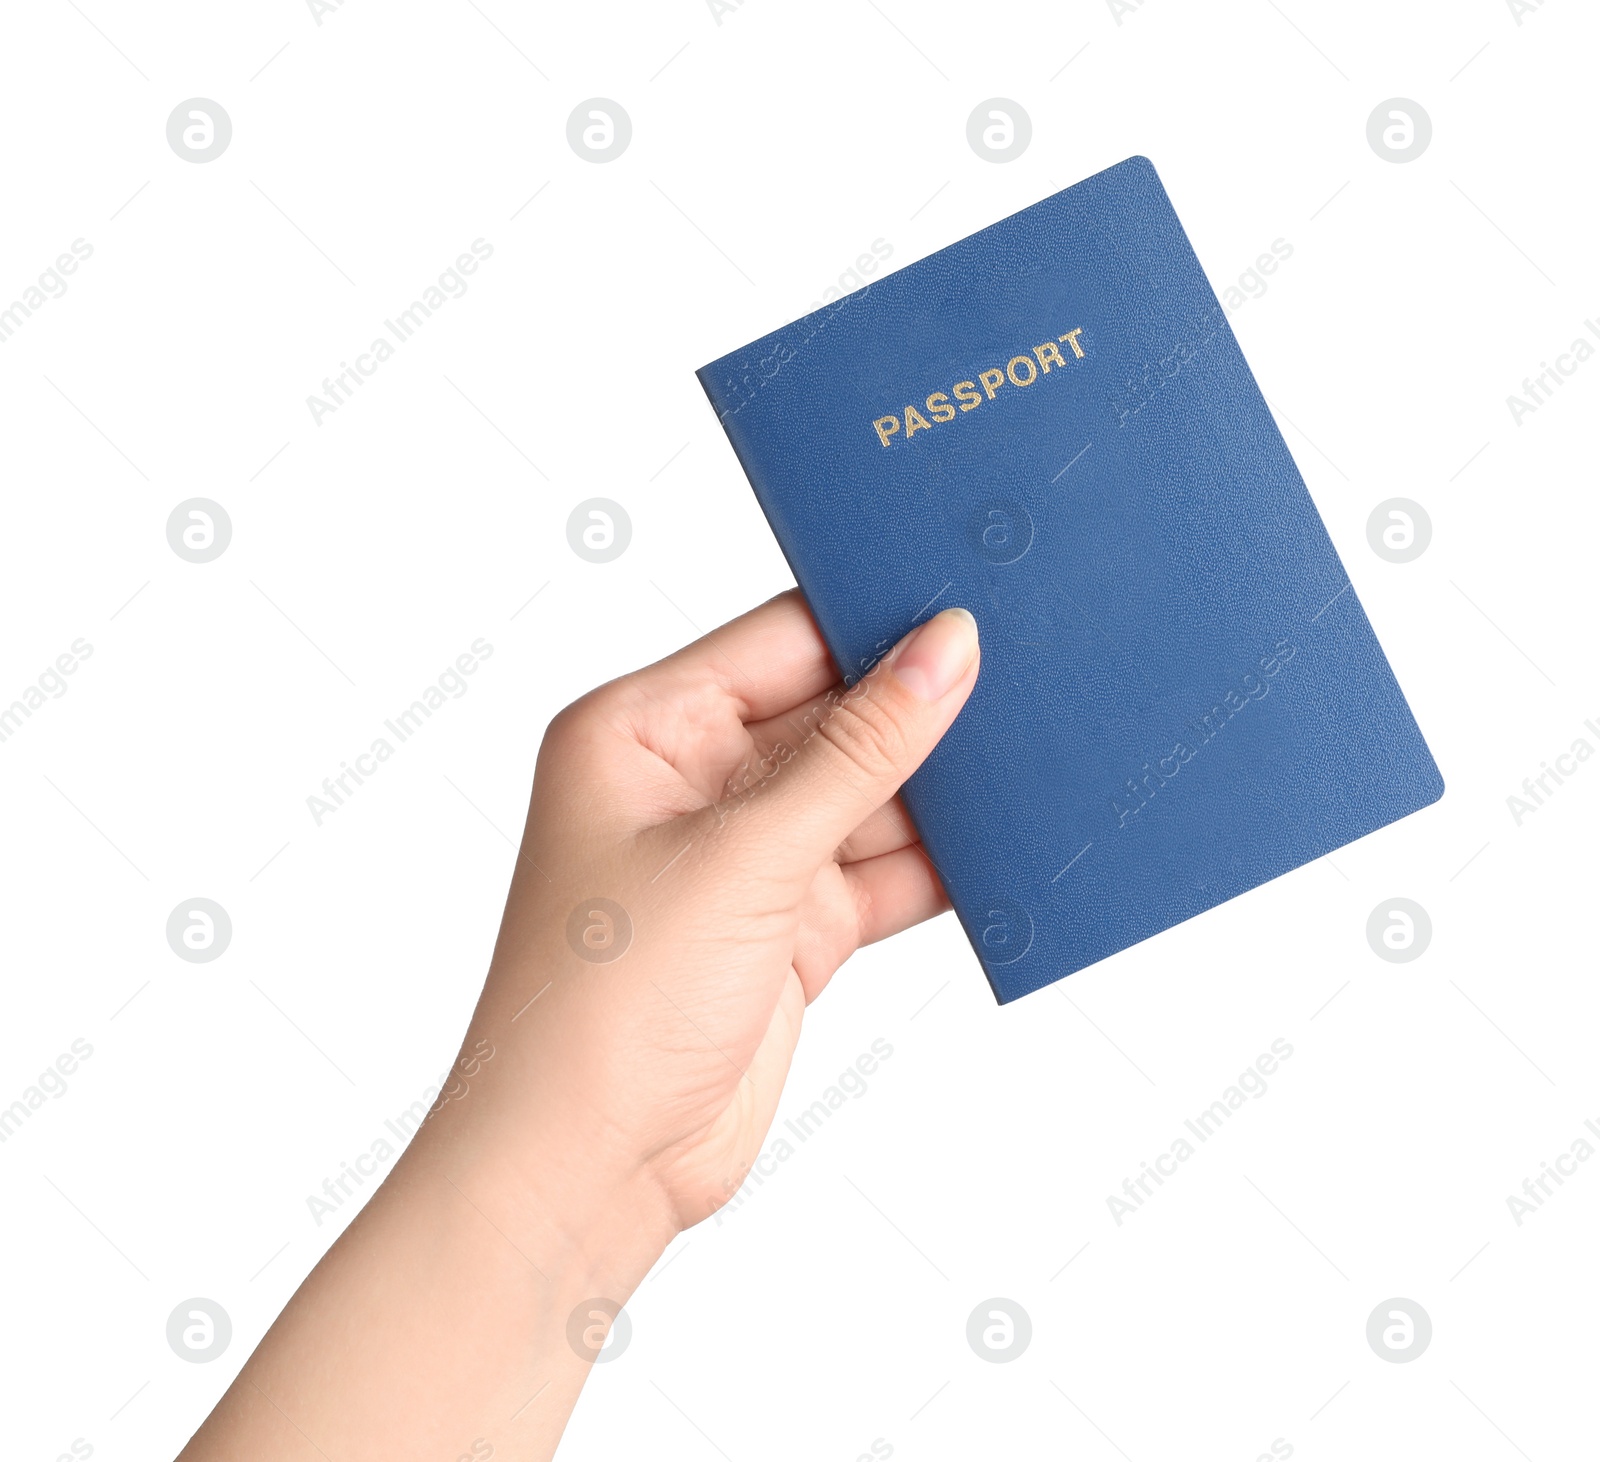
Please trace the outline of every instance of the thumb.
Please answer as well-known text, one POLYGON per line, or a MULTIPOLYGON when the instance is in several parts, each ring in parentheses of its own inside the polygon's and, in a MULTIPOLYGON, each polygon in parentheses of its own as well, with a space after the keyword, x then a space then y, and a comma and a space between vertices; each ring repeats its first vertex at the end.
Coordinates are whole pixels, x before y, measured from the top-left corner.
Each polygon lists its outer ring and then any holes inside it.
POLYGON ((979 654, 977 623, 966 608, 949 608, 914 629, 854 685, 836 687, 827 697, 787 719, 793 734, 775 747, 770 768, 756 795, 740 802, 736 817, 728 805, 718 809, 723 819, 743 823, 742 834, 759 846, 764 873, 806 881, 860 823, 890 800, 950 727, 977 681, 979 654))

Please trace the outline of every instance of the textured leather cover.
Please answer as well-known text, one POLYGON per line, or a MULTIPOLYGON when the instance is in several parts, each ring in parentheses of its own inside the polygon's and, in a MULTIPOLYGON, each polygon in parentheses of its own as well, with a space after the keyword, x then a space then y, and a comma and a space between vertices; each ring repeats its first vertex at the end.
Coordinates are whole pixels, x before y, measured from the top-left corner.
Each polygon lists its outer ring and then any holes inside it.
POLYGON ((851 679, 916 623, 951 604, 974 611, 984 651, 977 688, 949 733, 904 789, 904 799, 997 997, 1002 1003, 1076 971, 1438 800, 1444 784, 1305 486, 1152 164, 1135 156, 707 365, 698 373, 840 668, 851 679))

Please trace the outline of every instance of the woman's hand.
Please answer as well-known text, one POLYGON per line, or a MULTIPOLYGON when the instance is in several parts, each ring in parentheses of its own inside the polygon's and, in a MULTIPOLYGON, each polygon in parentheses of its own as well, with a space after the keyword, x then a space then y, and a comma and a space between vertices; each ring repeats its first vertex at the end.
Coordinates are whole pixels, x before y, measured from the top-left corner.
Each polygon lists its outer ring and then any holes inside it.
POLYGON ((947 901, 895 793, 956 717, 979 673, 976 624, 962 609, 936 615, 845 688, 798 593, 787 593, 658 664, 594 690, 552 721, 539 756, 530 810, 492 967, 449 1085, 381 1188, 304 1282, 183 1455, 190 1462, 244 1459, 549 1458, 613 1317, 676 1233, 712 1213, 736 1191, 768 1131, 808 1005, 853 950, 943 910, 947 901))
POLYGON ((531 1131, 576 1141, 614 1184, 643 1183, 675 1229, 701 1221, 735 1193, 766 1135, 796 1046, 804 1011, 852 951, 938 913, 949 904, 895 793, 954 720, 978 676, 977 626, 965 610, 945 610, 845 688, 797 591, 783 595, 658 664, 595 689, 553 720, 539 756, 530 813, 490 976, 464 1049, 485 1038, 503 1055, 483 1071, 482 1111, 507 1157, 527 1149, 531 1131))

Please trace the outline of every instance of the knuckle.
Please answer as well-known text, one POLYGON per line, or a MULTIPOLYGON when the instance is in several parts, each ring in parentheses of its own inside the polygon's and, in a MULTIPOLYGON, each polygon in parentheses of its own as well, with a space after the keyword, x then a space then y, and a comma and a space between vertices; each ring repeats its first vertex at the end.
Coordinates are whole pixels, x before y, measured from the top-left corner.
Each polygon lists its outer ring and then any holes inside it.
POLYGON ((585 694, 562 708, 547 724, 540 750, 540 757, 561 760, 582 756, 594 742, 607 719, 609 686, 602 686, 585 694))
POLYGON ((867 693, 853 696, 834 707, 818 728, 819 734, 838 752, 844 756, 864 779, 877 780, 894 773, 906 763, 908 740, 893 707, 876 694, 867 693))
POLYGON ((556 713, 548 723, 543 740, 543 748, 558 753, 568 748, 583 737, 589 717, 583 698, 569 704, 556 713))

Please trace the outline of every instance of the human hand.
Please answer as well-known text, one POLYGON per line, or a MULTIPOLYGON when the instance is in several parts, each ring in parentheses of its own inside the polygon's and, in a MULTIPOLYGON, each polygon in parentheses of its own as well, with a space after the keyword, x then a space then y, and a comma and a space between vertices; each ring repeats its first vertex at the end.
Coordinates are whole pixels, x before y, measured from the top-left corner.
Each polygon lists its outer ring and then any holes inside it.
MULTIPOLYGON (((548 1164, 552 1150, 577 1153, 609 1187, 641 1195, 671 1233, 705 1218, 735 1193, 769 1128, 800 1032, 803 1011, 852 951, 947 909, 948 901, 895 792, 954 721, 978 677, 977 625, 965 610, 947 610, 918 628, 849 687, 840 685, 825 645, 797 590, 790 591, 657 664, 596 689, 552 721, 540 753, 525 835, 490 975, 464 1048, 487 1038, 498 1053, 468 1107, 485 1126, 483 1148, 548 1164)), ((512 1174, 512 1187, 543 1194, 537 1173, 512 1174)))
POLYGON ((658 664, 597 689, 554 718, 540 752, 528 820, 490 973, 451 1083, 379 1190, 307 1278, 184 1453, 182 1462, 461 1455, 550 1458, 610 1321, 677 1231, 707 1216, 736 1191, 771 1123, 806 1008, 853 950, 943 910, 947 900, 895 793, 956 717, 978 677, 977 626, 965 611, 948 610, 921 626, 847 688, 837 685, 829 656, 798 593, 787 593, 658 664))

